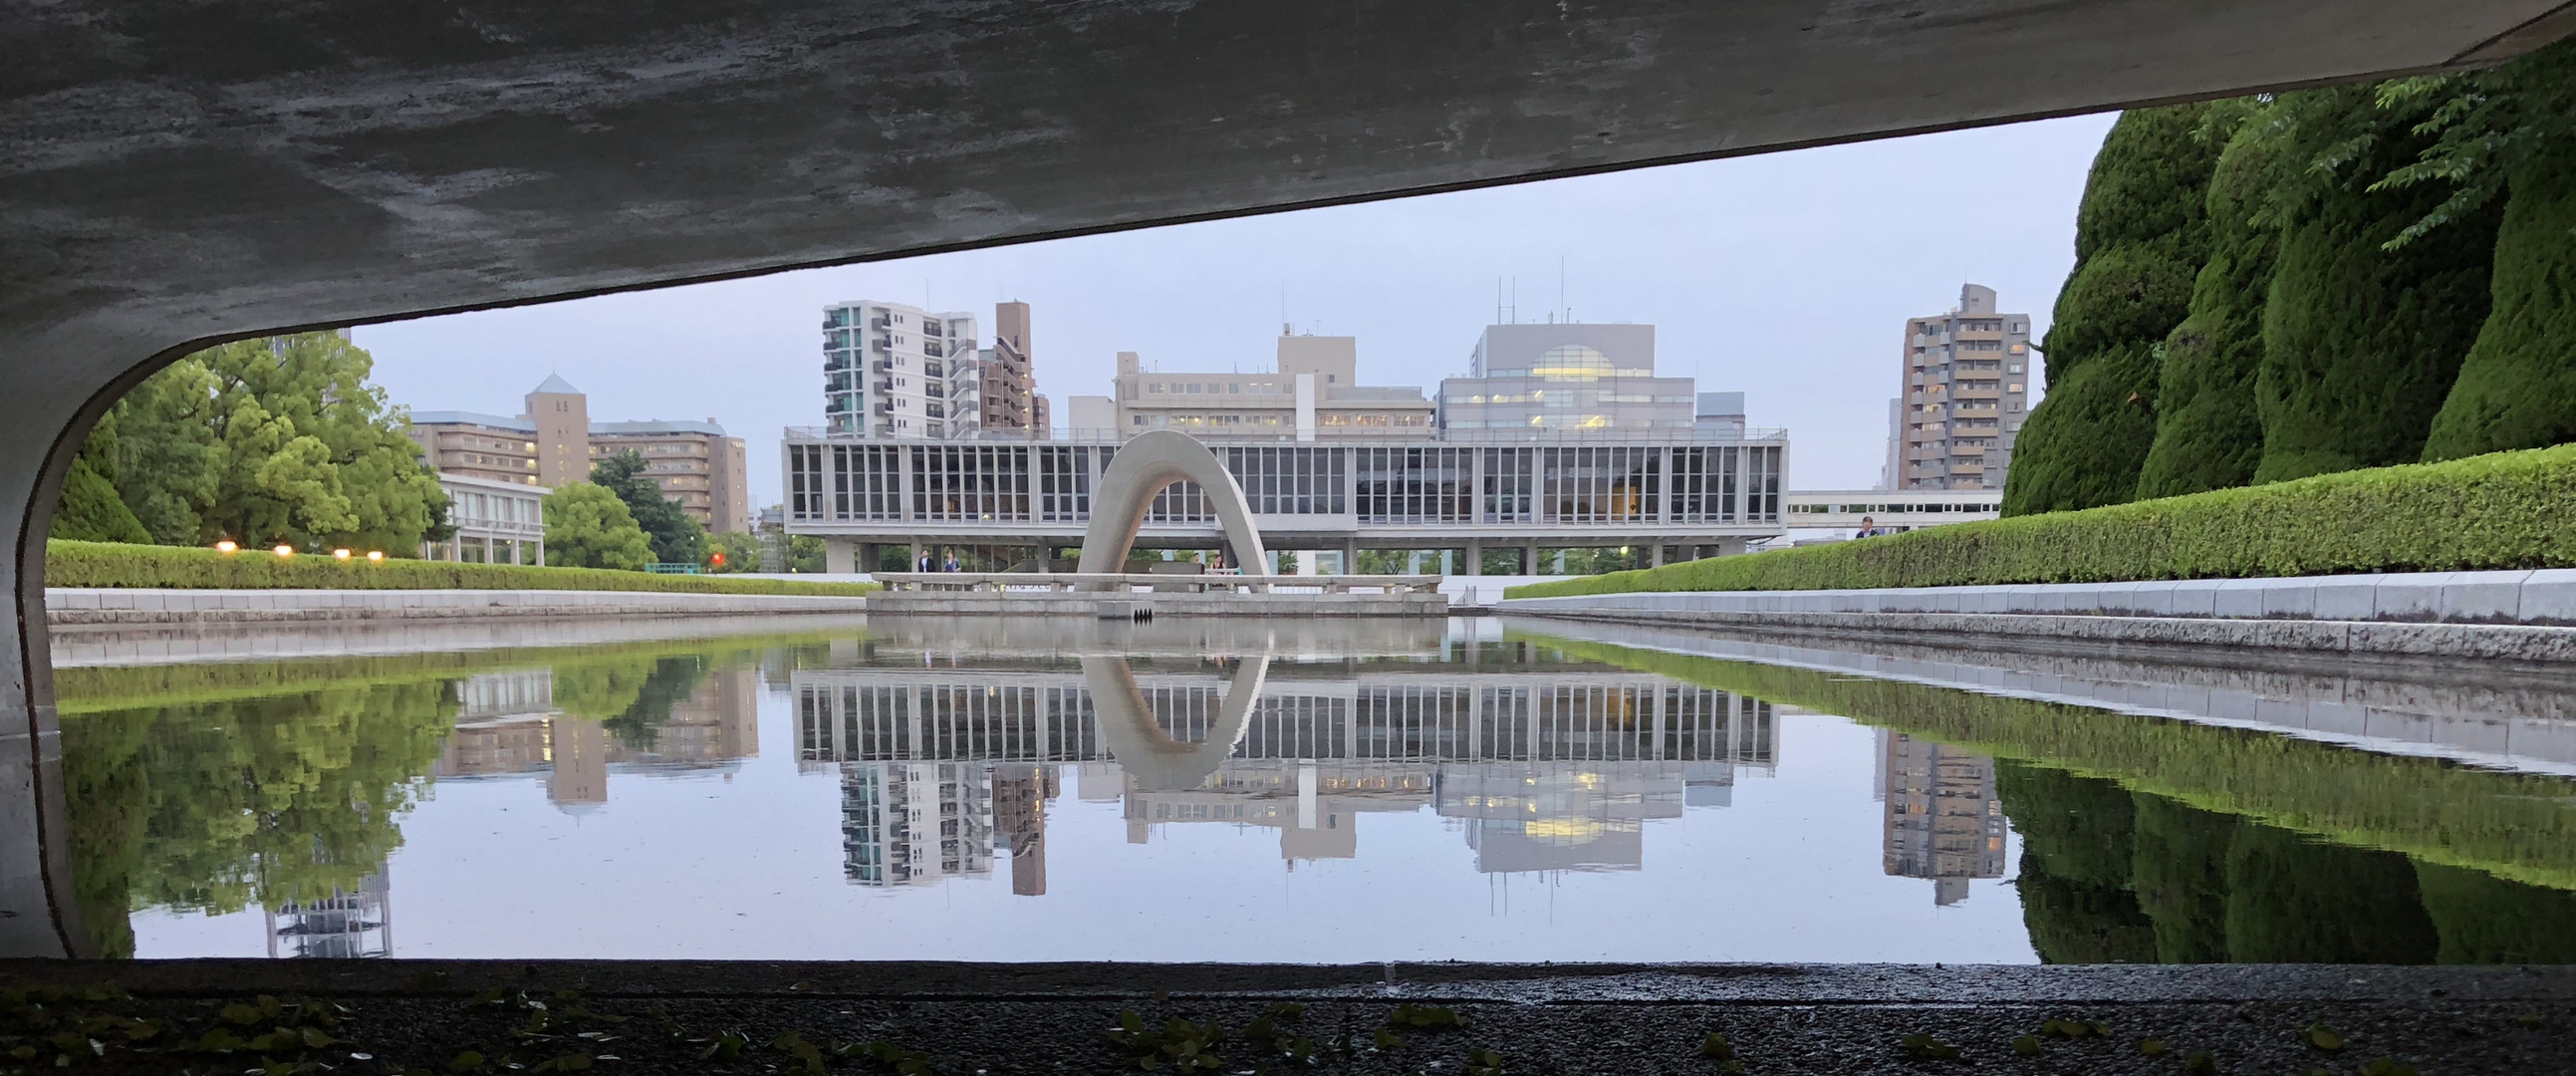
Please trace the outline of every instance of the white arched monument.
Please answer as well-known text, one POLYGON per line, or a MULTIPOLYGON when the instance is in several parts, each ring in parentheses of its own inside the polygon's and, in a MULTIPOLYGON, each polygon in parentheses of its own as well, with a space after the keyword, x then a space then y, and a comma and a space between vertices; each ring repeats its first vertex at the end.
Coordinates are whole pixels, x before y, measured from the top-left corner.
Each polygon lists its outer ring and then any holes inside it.
POLYGON ((1267 553, 1242 490, 1218 458, 1204 445, 1187 434, 1156 429, 1120 445, 1095 490, 1077 571, 1084 574, 1120 573, 1153 499, 1171 484, 1186 480, 1199 484, 1218 517, 1242 575, 1270 575, 1267 553))

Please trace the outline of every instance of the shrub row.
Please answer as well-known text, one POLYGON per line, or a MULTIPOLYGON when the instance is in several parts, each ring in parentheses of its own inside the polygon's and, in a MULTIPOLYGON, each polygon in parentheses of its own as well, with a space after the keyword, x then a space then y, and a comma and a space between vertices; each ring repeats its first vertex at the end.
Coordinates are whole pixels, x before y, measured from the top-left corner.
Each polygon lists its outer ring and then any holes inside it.
POLYGON ((846 596, 877 589, 873 585, 709 576, 662 575, 616 570, 388 559, 379 563, 305 554, 282 558, 266 552, 248 550, 227 554, 204 548, 51 540, 47 547, 46 585, 67 588, 487 590, 564 590, 846 596))
POLYGON ((1648 591, 1807 590, 2281 576, 2576 566, 2576 444, 2435 463, 2342 472, 2293 481, 2074 511, 1937 527, 1895 535, 1514 587, 1510 598, 1648 591))

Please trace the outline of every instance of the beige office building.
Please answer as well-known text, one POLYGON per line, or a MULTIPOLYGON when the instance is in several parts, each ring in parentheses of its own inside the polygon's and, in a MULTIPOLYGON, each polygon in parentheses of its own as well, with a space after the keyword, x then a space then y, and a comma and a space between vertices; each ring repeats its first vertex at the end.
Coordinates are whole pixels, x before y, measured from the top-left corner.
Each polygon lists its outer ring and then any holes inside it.
POLYGON ((1050 418, 1044 397, 1036 393, 1031 343, 1030 306, 1023 302, 1012 301, 996 304, 993 346, 979 352, 981 428, 988 431, 1029 431, 1042 440, 1048 431, 1050 418))
POLYGON ((595 423, 589 420, 585 395, 558 376, 550 376, 525 397, 525 411, 513 417, 462 411, 415 411, 411 417, 411 433, 431 467, 442 475, 551 488, 587 480, 595 462, 621 451, 637 451, 666 498, 679 502, 688 514, 715 533, 748 531, 752 515, 743 440, 726 436, 716 420, 595 423))
POLYGON ((1397 435, 1419 437, 1431 432, 1435 406, 1417 387, 1361 386, 1356 378, 1356 343, 1354 337, 1298 335, 1284 332, 1277 340, 1275 369, 1251 373, 1170 373, 1147 369, 1137 353, 1120 352, 1112 399, 1074 397, 1072 403, 1077 438, 1105 436, 1081 427, 1108 418, 1121 439, 1154 429, 1175 429, 1195 434, 1309 440, 1326 437, 1397 435))
POLYGON ((2015 440, 2028 414, 2031 359, 2029 314, 1999 313, 1994 290, 1969 283, 1963 286, 1959 305, 1944 314, 1908 319, 1902 355, 1902 395, 1891 404, 1888 458, 1881 484, 1892 490, 1953 489, 2002 489, 2015 440))

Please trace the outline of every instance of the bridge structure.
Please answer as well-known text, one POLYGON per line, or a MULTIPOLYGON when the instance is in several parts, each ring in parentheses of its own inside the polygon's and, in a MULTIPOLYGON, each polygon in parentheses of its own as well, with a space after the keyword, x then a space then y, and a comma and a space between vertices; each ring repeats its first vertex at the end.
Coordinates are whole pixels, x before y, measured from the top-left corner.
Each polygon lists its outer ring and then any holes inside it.
POLYGON ((0 537, 15 610, 0 637, 0 952, 77 956, 89 947, 72 894, 43 602, 44 535, 88 429, 138 380, 190 351, 230 339, 1287 209, 1357 202, 2106 109, 2496 64, 2576 31, 2576 6, 2557 0, 1966 0, 1934 5, 1773 0, 1596 2, 1456 0, 1108 0, 1075 8, 1007 0, 775 0, 755 8, 681 3, 581 19, 539 0, 241 0, 183 7, 68 0, 0 8, 15 65, 0 83, 0 537))

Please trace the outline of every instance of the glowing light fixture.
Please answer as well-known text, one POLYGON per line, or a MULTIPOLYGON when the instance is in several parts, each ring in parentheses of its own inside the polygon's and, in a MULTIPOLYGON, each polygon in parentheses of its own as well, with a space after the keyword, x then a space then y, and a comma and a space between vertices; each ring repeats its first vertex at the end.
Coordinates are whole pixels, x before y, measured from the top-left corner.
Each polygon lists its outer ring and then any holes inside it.
POLYGON ((372 562, 382 562, 385 558, 385 554, 380 550, 371 550, 366 555, 367 559, 372 562))
POLYGON ((352 550, 345 548, 338 548, 333 551, 333 558, 341 560, 349 560, 353 555, 352 550))
POLYGON ((214 547, 219 553, 230 554, 238 550, 238 544, 231 540, 227 539, 215 543, 214 547))
POLYGON ((273 548, 272 552, 277 556, 282 558, 291 557, 295 551, 291 545, 283 544, 279 544, 273 548))

